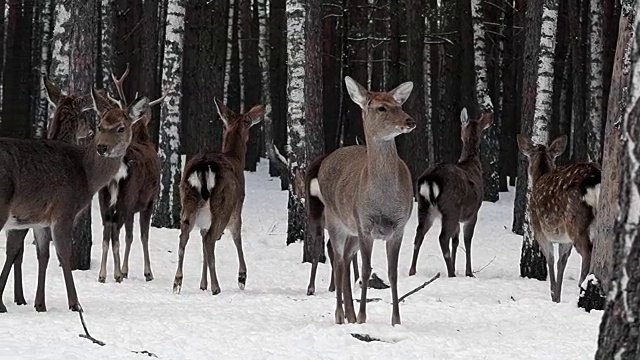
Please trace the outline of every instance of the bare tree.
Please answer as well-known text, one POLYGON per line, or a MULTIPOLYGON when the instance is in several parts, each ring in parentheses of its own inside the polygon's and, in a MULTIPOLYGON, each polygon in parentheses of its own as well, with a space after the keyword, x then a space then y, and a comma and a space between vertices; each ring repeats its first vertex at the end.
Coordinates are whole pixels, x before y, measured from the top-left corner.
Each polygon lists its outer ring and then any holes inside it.
POLYGON ((602 3, 598 0, 590 0, 590 27, 589 50, 589 82, 590 86, 588 87, 589 99, 588 105, 589 113, 589 117, 586 123, 587 147, 587 153, 588 161, 595 162, 600 162, 602 156, 601 151, 601 139, 603 108, 603 8, 602 3))

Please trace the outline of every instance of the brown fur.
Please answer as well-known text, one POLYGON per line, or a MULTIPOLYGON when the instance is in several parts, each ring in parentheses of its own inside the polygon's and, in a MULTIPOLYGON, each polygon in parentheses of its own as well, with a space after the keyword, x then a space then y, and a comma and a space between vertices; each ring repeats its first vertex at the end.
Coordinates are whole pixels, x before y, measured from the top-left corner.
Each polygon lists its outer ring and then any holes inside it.
POLYGON ((216 105, 226 129, 221 152, 201 152, 188 161, 184 169, 180 185, 181 202, 182 206, 180 239, 178 255, 178 264, 173 287, 174 292, 179 293, 182 287, 184 254, 190 233, 196 226, 200 228, 203 244, 203 265, 200 289, 206 290, 208 286, 207 273, 208 268, 211 276, 211 291, 214 296, 220 292, 215 266, 215 244, 221 237, 225 229, 230 229, 238 254, 239 265, 238 278, 238 286, 243 290, 246 282, 246 266, 242 248, 241 229, 242 221, 241 216, 245 193, 244 163, 250 127, 260 122, 264 114, 263 105, 256 106, 245 114, 236 115, 224 105, 216 100, 216 105), (199 216, 209 215, 210 223, 198 223, 199 216), (214 181, 213 187, 209 186, 214 181))
MULTIPOLYGON (((147 111, 141 120, 133 125, 132 141, 122 161, 128 173, 123 179, 114 179, 105 187, 100 190, 98 194, 103 225, 102 256, 98 282, 106 282, 106 267, 109 244, 111 242, 114 261, 114 281, 119 282, 128 277, 128 265, 133 237, 133 223, 135 214, 139 213, 140 234, 144 259, 144 275, 147 282, 153 280, 153 275, 151 269, 148 244, 151 218, 159 191, 162 165, 148 131, 148 125, 151 120, 151 112, 147 111), (125 239, 126 245, 123 263, 121 267, 119 236, 123 224, 125 228, 125 239)), ((128 67, 120 79, 112 77, 120 99, 117 103, 123 107, 127 106, 122 84, 128 73, 128 67)))
POLYGON ((393 304, 391 325, 401 324, 397 292, 397 273, 398 257, 405 226, 411 213, 413 193, 410 173, 405 163, 398 157, 395 140, 398 135, 412 131, 416 123, 401 109, 412 89, 412 83, 405 83, 390 92, 369 92, 351 78, 345 77, 345 84, 353 101, 361 107, 367 146, 350 146, 338 149, 325 157, 319 165, 316 178, 307 179, 310 188, 309 195, 321 201, 308 200, 309 226, 314 237, 314 257, 318 257, 322 242, 322 227, 327 229, 333 246, 334 256, 334 274, 336 286, 336 300, 335 323, 344 324, 345 315, 348 322, 366 323, 366 296, 371 270, 371 253, 374 239, 383 239, 386 243, 387 257, 393 304), (350 271, 344 271, 359 248, 362 254, 362 289, 359 315, 356 320, 351 293, 350 271))
POLYGON ((442 228, 439 240, 449 277, 455 277, 455 265, 457 249, 459 243, 460 223, 463 223, 463 230, 466 254, 466 276, 473 277, 471 261, 471 244, 477 219, 477 215, 483 201, 483 174, 480 154, 481 133, 492 124, 492 114, 486 112, 479 120, 469 120, 465 108, 461 113, 461 134, 463 145, 462 153, 457 164, 440 164, 426 170, 417 180, 418 194, 418 218, 419 222, 416 232, 411 268, 409 272, 410 276, 415 274, 419 251, 425 236, 436 218, 440 217, 442 228))
POLYGON ((529 158, 528 172, 533 184, 529 202, 533 234, 547 260, 549 272, 551 296, 554 302, 560 302, 564 270, 573 244, 582 258, 582 268, 579 283, 583 282, 589 270, 592 247, 589 231, 595 217, 601 177, 600 165, 593 163, 574 163, 556 169, 554 159, 564 151, 568 137, 562 136, 553 141, 549 147, 542 145, 534 145, 530 140, 518 134, 518 145, 523 154, 529 158), (555 277, 553 243, 559 243, 558 273, 555 277))

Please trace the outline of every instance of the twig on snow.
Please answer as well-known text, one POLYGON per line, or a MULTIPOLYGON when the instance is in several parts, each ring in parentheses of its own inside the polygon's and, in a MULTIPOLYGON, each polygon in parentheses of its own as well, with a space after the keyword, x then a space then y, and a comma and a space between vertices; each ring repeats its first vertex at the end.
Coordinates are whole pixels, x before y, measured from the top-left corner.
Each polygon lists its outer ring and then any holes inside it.
POLYGON ((95 344, 102 346, 103 346, 107 345, 105 343, 101 341, 96 339, 90 335, 84 319, 82 310, 78 311, 82 326, 84 330, 85 334, 79 334, 79 337, 85 338, 91 341, 95 344))
POLYGON ((472 273, 476 274, 474 273, 479 273, 489 266, 496 258, 496 256, 494 256, 493 259, 483 266, 477 270, 472 273))
POLYGON ((398 302, 402 302, 408 297, 421 290, 431 283, 435 281, 436 279, 440 277, 440 273, 438 272, 435 276, 423 284, 411 291, 400 297, 398 302))

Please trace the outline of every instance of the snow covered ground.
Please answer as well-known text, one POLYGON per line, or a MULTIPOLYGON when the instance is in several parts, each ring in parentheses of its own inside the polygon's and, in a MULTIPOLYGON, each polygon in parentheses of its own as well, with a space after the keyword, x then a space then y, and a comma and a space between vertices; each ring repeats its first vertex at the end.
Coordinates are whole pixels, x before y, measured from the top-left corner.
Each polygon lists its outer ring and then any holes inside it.
MULTIPOLYGON (((237 288, 237 257, 233 243, 226 234, 217 246, 217 268, 222 293, 216 296, 199 290, 201 266, 201 242, 195 231, 187 248, 182 294, 172 294, 172 283, 176 267, 178 230, 152 229, 150 242, 152 267, 156 279, 145 283, 139 235, 135 236, 129 278, 120 284, 114 283, 110 254, 106 285, 97 282, 101 248, 101 229, 97 201, 93 205, 94 242, 91 271, 73 272, 90 333, 108 345, 101 347, 79 337, 82 330, 77 314, 68 311, 62 275, 54 255, 50 262, 47 287, 47 313, 39 314, 33 308, 37 265, 34 246, 29 235, 25 255, 25 295, 29 304, 19 307, 13 304, 12 276, 3 296, 9 312, 0 316, 0 358, 41 359, 135 359, 147 356, 131 352, 146 350, 163 359, 285 359, 372 359, 593 359, 602 312, 587 313, 576 307, 580 257, 573 251, 565 275, 562 304, 551 303, 547 282, 519 278, 519 256, 521 238, 511 233, 513 193, 502 193, 498 204, 483 203, 473 243, 473 267, 477 270, 494 260, 472 279, 464 278, 464 251, 459 249, 456 278, 441 278, 401 303, 402 326, 391 327, 390 290, 370 290, 369 296, 385 300, 368 304, 368 323, 364 325, 334 325, 335 296, 327 292, 330 270, 328 265, 320 265, 316 286, 317 295, 310 297, 305 296, 310 265, 301 263, 302 244, 286 245, 286 192, 279 191, 279 181, 267 177, 266 163, 262 162, 257 173, 248 174, 243 233, 248 275, 246 291, 237 288), (350 333, 368 334, 386 342, 363 342, 351 337, 350 333)), ((433 227, 423 245, 416 276, 408 277, 414 232, 417 223, 415 210, 406 232, 400 260, 399 293, 403 294, 417 287, 438 272, 446 273, 437 238, 439 224, 433 227)), ((373 271, 386 280, 386 262, 382 243, 375 242, 373 271)), ((0 239, 0 253, 4 254, 4 232, 0 239)))

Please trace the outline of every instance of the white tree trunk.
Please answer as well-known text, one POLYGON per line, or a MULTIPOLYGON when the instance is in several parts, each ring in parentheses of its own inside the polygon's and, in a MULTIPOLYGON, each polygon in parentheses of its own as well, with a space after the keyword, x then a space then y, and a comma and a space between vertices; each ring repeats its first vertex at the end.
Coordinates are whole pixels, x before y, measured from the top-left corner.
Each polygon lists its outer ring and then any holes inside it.
POLYGON ((587 144, 587 149, 588 161, 599 162, 601 157, 601 138, 603 110, 603 10, 601 0, 590 0, 590 42, 589 47, 590 59, 590 63, 588 79, 590 84, 589 89, 589 119, 586 124, 587 144))
MULTIPOLYGON (((427 147, 427 166, 431 167, 435 165, 435 153, 434 138, 432 128, 433 117, 431 95, 431 68, 430 57, 431 53, 430 48, 431 45, 425 42, 423 49, 424 58, 423 67, 424 98, 426 109, 426 125, 427 147)), ((430 29, 429 20, 428 16, 425 16, 424 21, 426 33, 430 29)))
POLYGON ((273 138, 272 113, 270 86, 270 73, 269 69, 270 59, 270 48, 268 44, 268 35, 269 37, 267 22, 268 0, 257 0, 259 9, 259 57, 262 79, 262 103, 265 107, 264 124, 264 133, 265 147, 269 159, 275 159, 275 155, 273 149, 273 138))
POLYGON ((180 210, 179 195, 179 188, 181 164, 180 147, 180 108, 182 93, 182 62, 184 34, 185 0, 169 0, 167 11, 167 23, 163 62, 162 93, 167 95, 162 104, 160 120, 160 135, 159 152, 163 165, 160 198, 154 220, 154 226, 161 227, 177 227, 179 223, 180 210))
MULTIPOLYGON (((41 24, 39 25, 42 30, 41 53, 39 73, 39 76, 43 76, 48 73, 51 62, 51 41, 53 28, 52 19, 54 7, 54 1, 47 1, 42 6, 42 12, 40 18, 41 24)), ((35 125, 35 138, 46 138, 47 126, 49 114, 49 104, 42 80, 38 78, 38 83, 41 89, 35 111, 36 124, 35 125)))
POLYGON ((64 92, 69 93, 70 53, 70 42, 72 34, 71 10, 72 11, 71 1, 61 1, 56 3, 54 11, 54 27, 52 39, 53 44, 50 77, 54 84, 60 88, 64 92))
POLYGON ((113 54, 113 18, 114 0, 101 0, 101 21, 102 25, 101 34, 101 49, 100 49, 102 61, 102 71, 103 87, 109 90, 110 93, 115 93, 114 89, 111 89, 112 84, 110 75, 114 71, 113 54))
POLYGON ((305 17, 305 0, 287 0, 286 4, 287 20, 287 81, 288 107, 287 130, 288 145, 287 149, 290 178, 289 185, 289 221, 287 244, 304 239, 304 235, 297 215, 300 209, 304 209, 304 167, 306 163, 305 129, 304 121, 305 47, 305 35, 304 31, 305 17))
POLYGON ((475 69, 476 73, 476 95, 478 104, 483 111, 492 111, 493 107, 491 99, 489 95, 486 56, 485 32, 482 3, 482 0, 471 0, 471 7, 473 28, 475 69))

